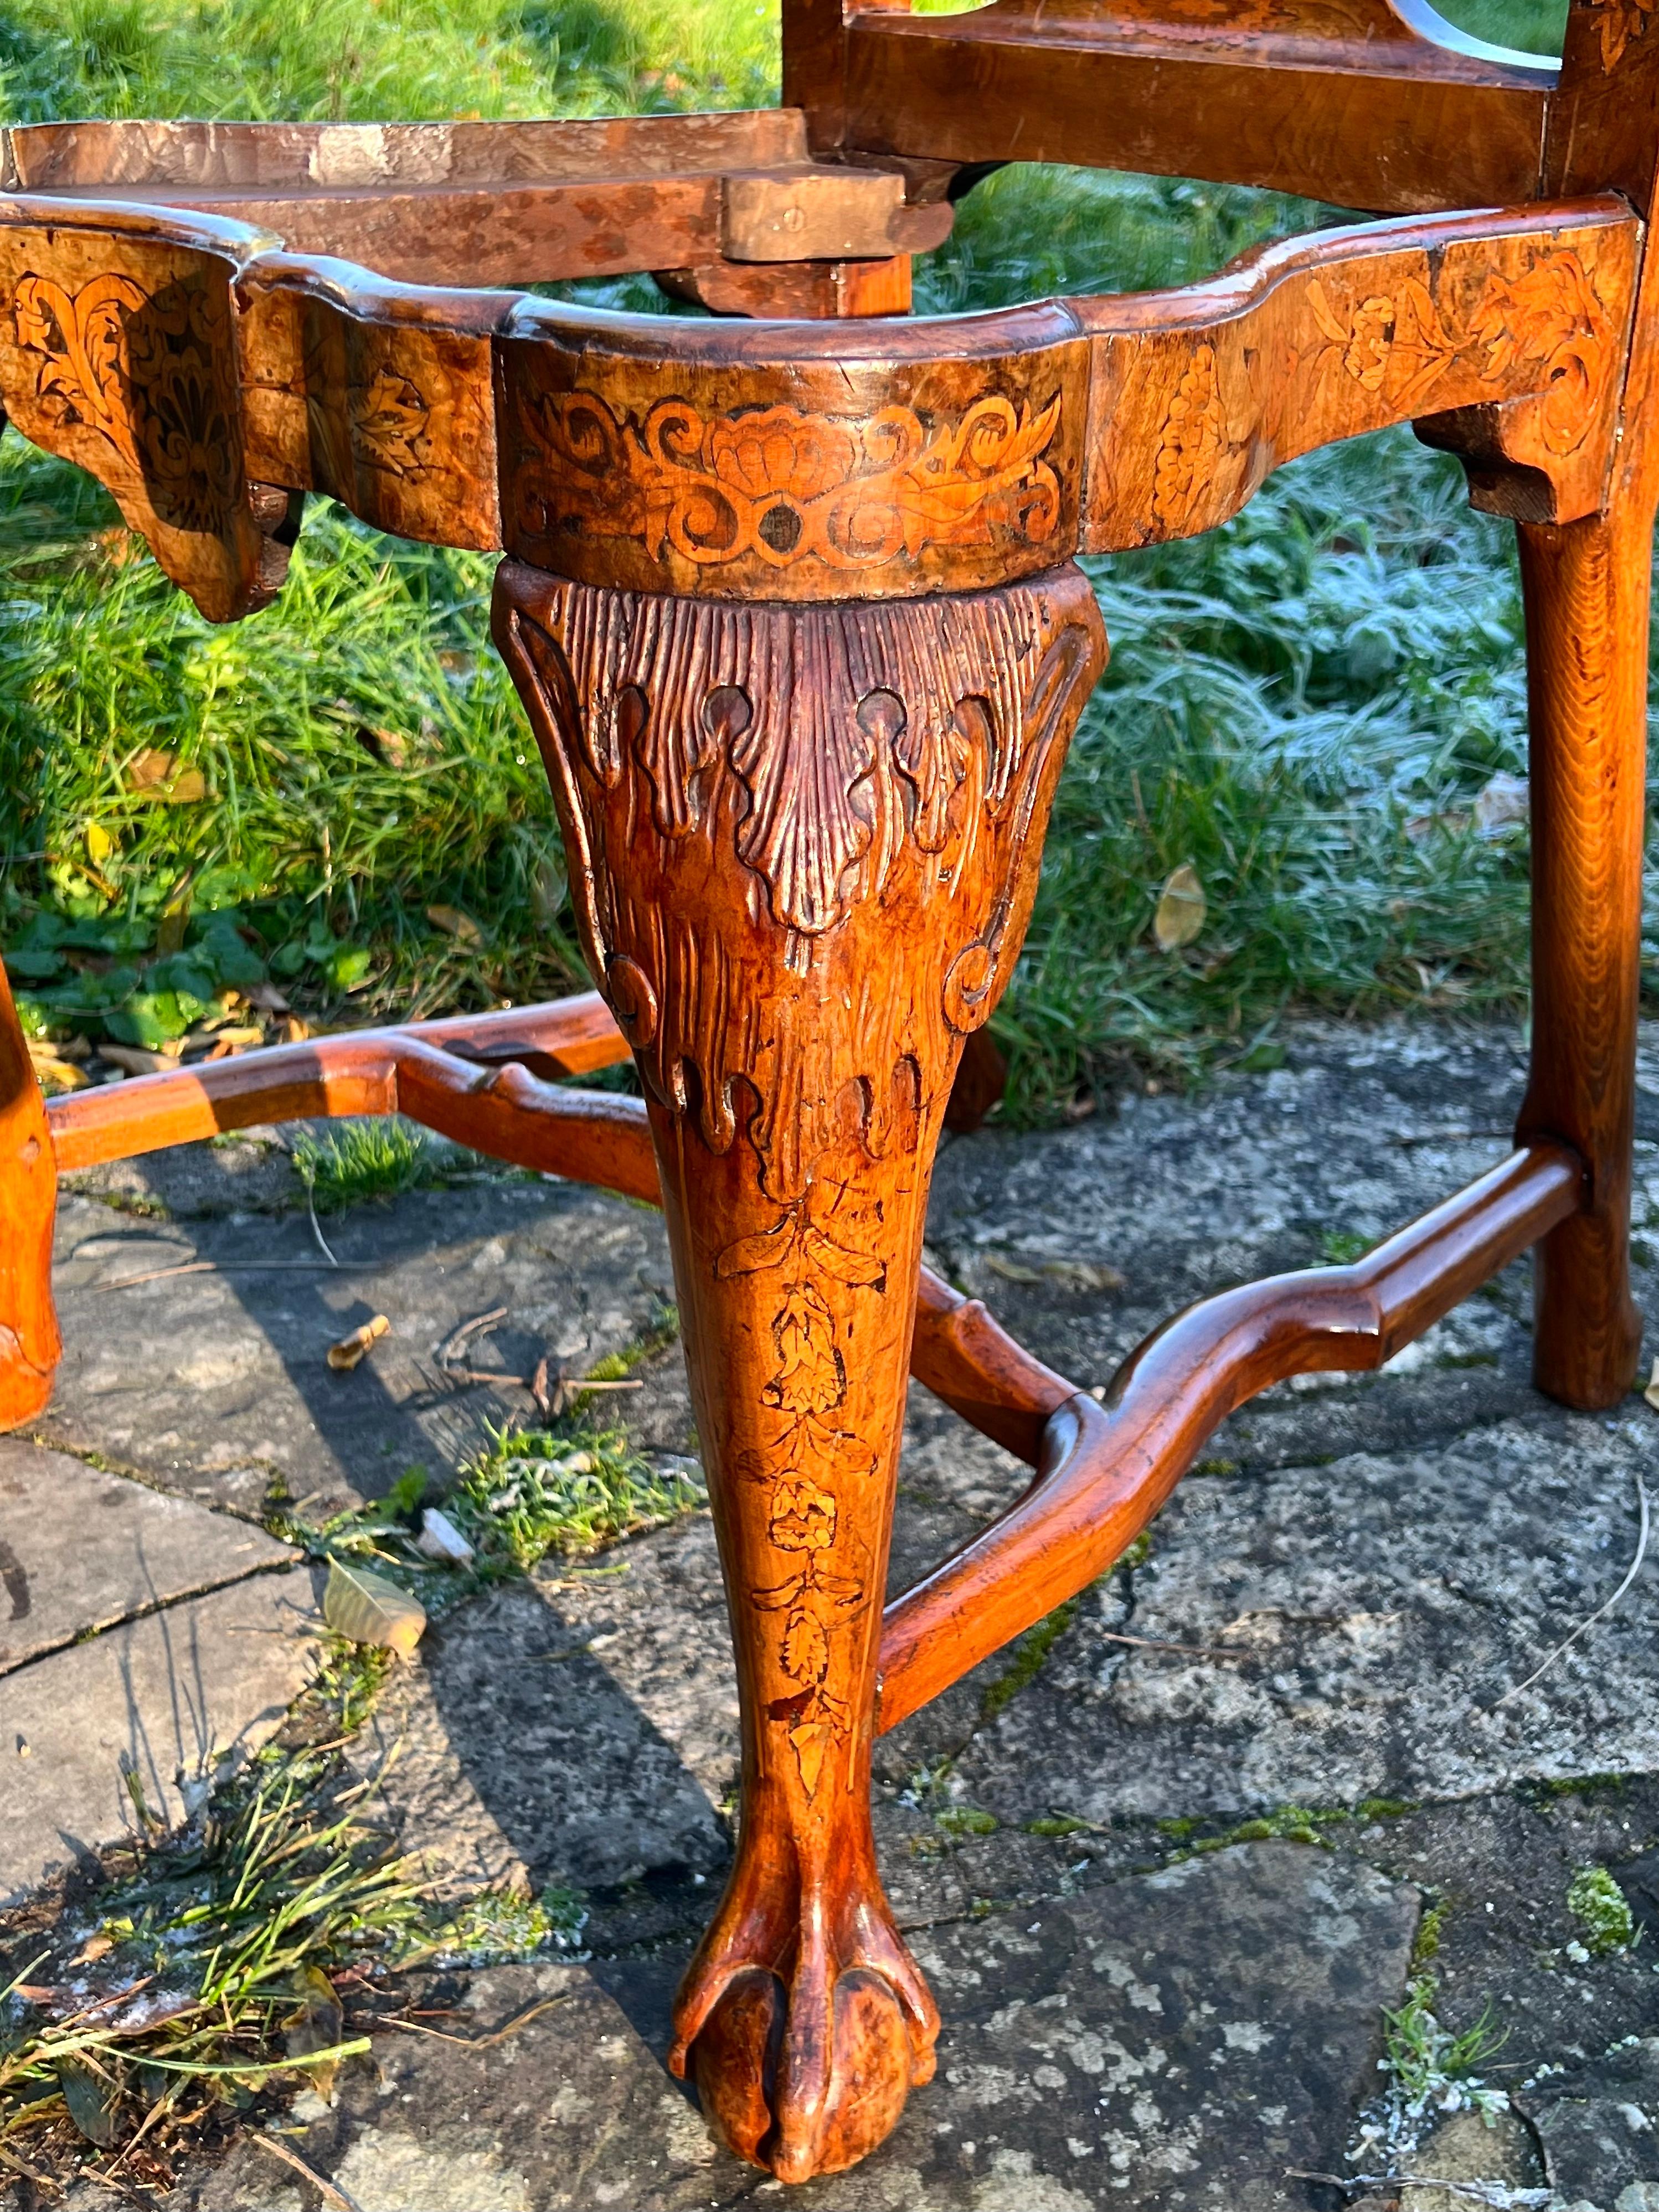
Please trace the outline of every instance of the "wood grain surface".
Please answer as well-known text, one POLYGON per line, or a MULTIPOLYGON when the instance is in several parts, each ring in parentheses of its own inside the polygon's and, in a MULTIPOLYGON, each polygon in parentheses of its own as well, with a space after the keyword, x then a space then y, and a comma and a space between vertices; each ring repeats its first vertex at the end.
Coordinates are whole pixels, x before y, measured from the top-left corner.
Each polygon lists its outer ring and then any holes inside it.
POLYGON ((707 2111, 735 2150, 790 2181, 849 2166, 890 2130, 913 2083, 930 2076, 938 2013, 890 1919, 875 1863, 868 1798, 878 1640, 929 1168, 961 1043, 993 1011, 1024 935, 1050 799, 1073 724, 1105 657, 1094 595, 1075 569, 975 598, 849 608, 753 608, 595 592, 507 562, 497 580, 496 638, 524 696, 553 782, 586 961, 635 1050, 657 1144, 691 1386, 728 1590, 744 1722, 744 1815, 732 1881, 679 1993, 671 2066, 696 2075, 707 2111))
POLYGON ((45 1104, 22 1036, 8 980, 0 968, 0 1432, 25 1424, 46 1408, 61 1351, 51 1277, 58 1170, 45 1104))

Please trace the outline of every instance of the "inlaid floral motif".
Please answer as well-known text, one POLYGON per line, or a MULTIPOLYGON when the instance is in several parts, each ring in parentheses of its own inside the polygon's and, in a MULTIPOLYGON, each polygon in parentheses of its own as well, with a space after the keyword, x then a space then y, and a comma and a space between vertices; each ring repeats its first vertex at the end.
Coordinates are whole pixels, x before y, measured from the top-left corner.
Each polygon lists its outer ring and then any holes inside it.
POLYGON ((1413 412, 1455 362, 1473 367, 1480 380, 1497 382, 1520 368, 1543 367, 1542 416, 1544 441, 1553 453, 1571 453, 1588 434, 1601 393, 1611 336, 1607 319, 1578 254, 1553 247, 1540 253, 1516 277, 1489 274, 1478 306, 1462 331, 1449 328, 1422 281, 1408 278, 1391 293, 1366 297, 1343 320, 1316 278, 1310 281, 1306 297, 1316 322, 1328 343, 1318 360, 1320 369, 1338 360, 1342 372, 1368 392, 1386 392, 1391 406, 1413 412))
POLYGON ((1185 520, 1195 501, 1212 477, 1224 435, 1224 416, 1218 386, 1215 353, 1211 344, 1199 344, 1170 403, 1157 453, 1152 508, 1159 520, 1174 528, 1185 520))
POLYGON ((1613 333, 1579 257, 1571 251, 1552 251, 1513 281, 1491 275, 1471 325, 1471 340, 1487 353, 1483 374, 1496 379, 1516 363, 1544 365, 1547 374, 1541 409, 1544 442, 1551 452, 1563 455, 1574 451, 1588 434, 1603 388, 1613 333))
POLYGON ((672 555, 702 568, 750 558, 777 570, 811 560, 840 571, 857 571, 916 557, 926 546, 989 545, 1003 536, 1041 544, 1054 532, 1060 514, 1060 483, 1045 456, 1059 429, 1060 398, 1036 409, 996 395, 980 399, 959 418, 925 423, 910 408, 890 405, 866 417, 844 419, 783 406, 709 417, 680 398, 659 401, 638 425, 621 421, 599 394, 581 390, 522 398, 521 416, 535 444, 557 470, 544 495, 554 526, 641 540, 653 559, 672 555))
POLYGON ((227 306, 195 275, 179 278, 152 295, 128 276, 106 272, 72 294, 49 278, 27 274, 15 287, 13 310, 18 346, 42 356, 36 374, 36 396, 49 420, 62 428, 82 423, 105 438, 139 476, 158 518, 176 527, 208 532, 222 530, 240 492, 237 462, 240 444, 233 396, 228 388, 230 336, 227 306))
POLYGON ((425 431, 430 409, 422 393, 407 377, 384 368, 378 369, 365 386, 352 386, 349 404, 353 440, 361 458, 374 467, 400 477, 414 476, 423 467, 429 443, 425 431))
POLYGON ((1600 41, 1604 70, 1612 72, 1632 41, 1646 33, 1659 0, 1591 0, 1600 13, 1600 41))
POLYGON ((1329 345, 1319 359, 1321 368, 1335 353, 1344 373, 1367 392, 1376 393, 1388 387, 1394 403, 1407 409, 1423 398, 1458 355, 1462 343, 1446 329, 1426 286, 1419 279, 1407 278, 1395 293, 1368 296, 1353 307, 1346 322, 1335 311, 1317 278, 1310 280, 1307 291, 1309 307, 1329 345))
POLYGON ((779 1364, 763 1389, 763 1403, 784 1417, 760 1477, 771 1482, 767 1533, 773 1547, 798 1564, 783 1582, 750 1592, 757 1608, 784 1613, 777 1648, 779 1670, 796 1688, 769 1706, 769 1718, 786 1727, 803 1788, 810 1798, 816 1791, 827 1751, 851 1726, 848 1704, 830 1688, 835 1634, 860 1613, 866 1596, 863 1575, 838 1572, 830 1564, 841 1533, 841 1501, 823 1479, 827 1469, 854 1482, 869 1477, 876 1455, 836 1420, 848 1397, 848 1376, 834 1312, 815 1278, 827 1275, 845 1286, 885 1291, 884 1265, 836 1239, 834 1187, 816 1182, 769 1231, 732 1242, 718 1256, 715 1273, 724 1278, 778 1270, 783 1278, 771 1328, 779 1364))

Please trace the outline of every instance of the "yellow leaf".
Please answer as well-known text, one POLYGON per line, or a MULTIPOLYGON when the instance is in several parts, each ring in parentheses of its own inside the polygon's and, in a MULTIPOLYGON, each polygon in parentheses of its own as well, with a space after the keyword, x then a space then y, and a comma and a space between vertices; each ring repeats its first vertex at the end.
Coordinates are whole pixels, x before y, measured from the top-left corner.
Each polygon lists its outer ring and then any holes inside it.
POLYGON ((100 865, 110 857, 114 849, 114 839, 101 825, 94 823, 88 824, 85 833, 85 844, 88 857, 94 865, 100 865))
POLYGON ((391 1649, 403 1657, 410 1657, 425 1628, 427 1615, 418 1600, 386 1578, 332 1558, 323 1602, 324 1619, 330 1628, 353 1643, 391 1649))
MULTIPOLYGON (((289 2057, 303 2058, 335 2050, 343 2039, 343 2013, 340 2000, 326 1975, 313 1964, 295 1970, 292 1991, 299 2001, 297 2009, 283 2018, 284 2045, 289 2057)), ((325 2103, 331 2103, 339 2060, 325 2058, 306 2069, 312 2085, 325 2103)))
POLYGON ((1206 900, 1202 884, 1193 864, 1184 863, 1170 875, 1161 891, 1153 922, 1153 934, 1159 949, 1168 953, 1191 944, 1202 931, 1206 915, 1206 900))

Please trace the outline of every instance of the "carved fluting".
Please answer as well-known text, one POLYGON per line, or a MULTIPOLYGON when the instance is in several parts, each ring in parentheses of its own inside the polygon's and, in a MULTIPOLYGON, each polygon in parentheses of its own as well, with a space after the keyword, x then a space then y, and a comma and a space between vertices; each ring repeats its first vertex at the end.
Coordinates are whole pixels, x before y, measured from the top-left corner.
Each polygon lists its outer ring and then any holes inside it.
POLYGON ((636 1054, 652 1114, 691 1376, 732 1615, 744 1732, 744 1804, 738 1857, 729 1889, 679 1997, 674 2063, 696 2071, 707 2106, 736 2149, 793 2179, 851 2163, 891 2126, 911 2083, 928 2077, 938 2015, 882 1898, 868 1820, 868 1773, 882 1595, 929 1164, 963 1037, 988 1018, 1006 981, 1029 917, 1048 807, 1070 732, 1105 656, 1094 598, 1078 571, 958 600, 786 611, 603 593, 507 563, 498 583, 495 634, 528 705, 556 791, 586 957, 636 1054))

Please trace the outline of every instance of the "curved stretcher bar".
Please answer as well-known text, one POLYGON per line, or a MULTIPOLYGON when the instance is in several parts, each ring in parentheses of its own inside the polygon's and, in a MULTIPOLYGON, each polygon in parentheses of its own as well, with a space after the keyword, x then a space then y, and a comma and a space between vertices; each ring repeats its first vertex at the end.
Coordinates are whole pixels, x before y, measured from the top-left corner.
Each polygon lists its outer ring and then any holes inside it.
MULTIPOLYGON (((1298 1272, 1225 1292, 1193 1306, 1143 1343, 1121 1369, 1103 1407, 1026 1352, 976 1300, 965 1299, 924 1267, 919 1282, 910 1372, 976 1428, 1038 1468, 1036 1480, 1008 1510, 884 1611, 878 1729, 885 1732, 1106 1570, 1156 1514, 1205 1440, 1225 1416, 1261 1389, 1300 1372, 1374 1370, 1581 1205, 1583 1162, 1564 1145, 1528 1146, 1351 1267, 1298 1272)), ((645 1106, 638 1098, 553 1088, 521 1063, 532 1059, 567 1074, 622 1060, 627 1048, 595 993, 544 1006, 328 1037, 52 1102, 47 1113, 59 1170, 71 1170, 242 1127, 314 1116, 402 1113, 490 1156, 658 1204, 661 1195, 645 1106)))
POLYGON ((1267 1386, 1303 1372, 1375 1370, 1581 1205, 1585 1181, 1582 1160, 1563 1145, 1541 1145, 1523 1149, 1350 1267, 1298 1272, 1252 1284, 1200 1302, 1146 1340, 1124 1364, 1103 1405, 1074 1394, 1048 1416, 1036 1482, 999 1520, 885 1609, 878 1731, 885 1732, 1108 1568, 1159 1510, 1201 1444, 1226 1415, 1267 1386))

